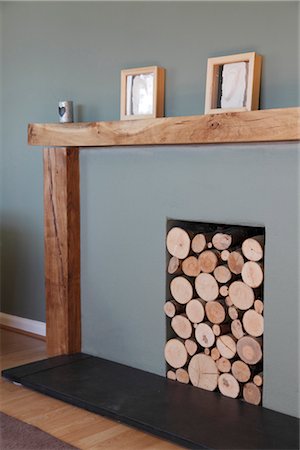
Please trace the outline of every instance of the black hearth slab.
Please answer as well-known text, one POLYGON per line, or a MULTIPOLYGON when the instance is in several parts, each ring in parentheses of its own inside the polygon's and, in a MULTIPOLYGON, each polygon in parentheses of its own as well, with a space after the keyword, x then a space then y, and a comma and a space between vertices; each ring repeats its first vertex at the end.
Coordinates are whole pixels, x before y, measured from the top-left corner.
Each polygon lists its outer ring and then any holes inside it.
POLYGON ((75 361, 81 360, 89 357, 89 355, 81 353, 78 353, 70 355, 65 355, 48 358, 31 363, 24 365, 8 369, 2 371, 2 376, 16 382, 20 383, 20 379, 26 376, 39 372, 67 364, 69 364, 75 361))
POLYGON ((163 377, 99 358, 82 354, 68 357, 64 356, 53 358, 36 363, 32 373, 28 372, 31 364, 2 372, 4 377, 40 392, 94 412, 117 420, 167 439, 189 448, 200 449, 245 450, 282 449, 299 449, 299 419, 264 408, 253 406, 238 400, 226 398, 215 392, 210 392, 169 380, 163 377), (24 376, 20 374, 24 367, 24 376), (60 357, 63 364, 58 364, 60 357), (35 370, 39 363, 39 371, 35 370))

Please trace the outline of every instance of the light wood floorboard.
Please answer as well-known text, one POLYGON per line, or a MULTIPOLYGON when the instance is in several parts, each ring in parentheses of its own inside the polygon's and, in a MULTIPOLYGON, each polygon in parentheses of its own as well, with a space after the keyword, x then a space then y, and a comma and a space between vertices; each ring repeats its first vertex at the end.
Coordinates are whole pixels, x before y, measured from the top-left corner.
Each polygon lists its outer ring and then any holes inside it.
MULTIPOLYGON (((0 382, 0 410, 7 414, 25 422, 33 425, 58 438, 80 449, 95 450, 99 449, 162 450, 173 450, 182 448, 173 444, 106 418, 67 404, 63 402, 30 390, 21 386, 17 386, 1 377, 0 382)), ((43 341, 6 330, 0 329, 0 360, 1 370, 38 360, 46 357, 46 347, 43 341)))

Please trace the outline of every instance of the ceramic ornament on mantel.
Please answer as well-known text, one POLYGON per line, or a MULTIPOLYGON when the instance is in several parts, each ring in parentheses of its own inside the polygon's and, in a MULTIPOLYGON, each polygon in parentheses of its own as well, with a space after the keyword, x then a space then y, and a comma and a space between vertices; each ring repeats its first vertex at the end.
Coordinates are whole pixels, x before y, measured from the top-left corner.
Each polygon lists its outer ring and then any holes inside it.
POLYGON ((59 101, 58 107, 59 121, 61 123, 72 123, 73 121, 73 101, 59 101))

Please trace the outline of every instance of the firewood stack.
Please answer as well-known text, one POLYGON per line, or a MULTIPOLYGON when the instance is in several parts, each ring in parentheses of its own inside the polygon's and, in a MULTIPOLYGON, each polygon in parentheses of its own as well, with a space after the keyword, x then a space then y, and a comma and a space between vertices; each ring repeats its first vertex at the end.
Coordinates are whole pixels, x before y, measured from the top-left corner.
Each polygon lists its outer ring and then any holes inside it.
POLYGON ((263 350, 262 343, 264 327, 262 292, 263 293, 263 273, 264 235, 252 236, 246 227, 234 227, 211 233, 194 233, 175 226, 168 232, 166 243, 169 255, 168 266, 170 296, 164 307, 164 312, 169 319, 173 337, 167 341, 165 348, 165 358, 169 367, 167 378, 190 384, 211 391, 218 389, 223 395, 233 398, 242 397, 246 402, 257 405, 261 404, 263 379, 262 366, 263 350))

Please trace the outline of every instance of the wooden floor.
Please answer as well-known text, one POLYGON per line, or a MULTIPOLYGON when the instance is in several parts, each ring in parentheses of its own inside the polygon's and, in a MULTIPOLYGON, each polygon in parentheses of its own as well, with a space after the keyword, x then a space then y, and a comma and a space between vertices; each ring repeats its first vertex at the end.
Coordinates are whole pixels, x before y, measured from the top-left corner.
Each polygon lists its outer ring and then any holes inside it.
MULTIPOLYGON (((180 447, 137 430, 54 399, 32 391, 21 386, 17 386, 1 378, 0 383, 0 410, 7 414, 25 422, 33 425, 62 440, 71 444, 80 449, 97 450, 95 449, 165 450, 179 449, 180 447)), ((41 359, 46 358, 45 342, 10 331, 0 329, 0 360, 1 370, 41 359)))

